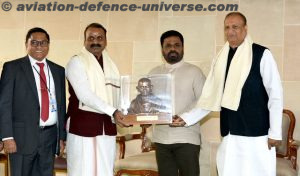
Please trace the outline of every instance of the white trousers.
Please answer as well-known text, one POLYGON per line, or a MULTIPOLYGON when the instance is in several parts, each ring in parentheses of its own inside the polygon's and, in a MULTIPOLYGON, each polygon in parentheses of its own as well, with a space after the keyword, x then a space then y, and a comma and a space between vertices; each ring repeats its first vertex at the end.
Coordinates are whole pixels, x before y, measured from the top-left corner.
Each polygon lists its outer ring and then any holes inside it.
POLYGON ((275 147, 272 147, 270 151, 268 148, 268 136, 250 137, 231 135, 230 134, 223 138, 221 145, 219 147, 217 154, 217 164, 218 172, 219 176, 276 176, 276 154, 275 147))
POLYGON ((115 157, 116 143, 116 136, 105 136, 107 135, 92 137, 84 137, 68 133, 67 140, 67 162, 68 176, 113 176, 113 169, 115 157))

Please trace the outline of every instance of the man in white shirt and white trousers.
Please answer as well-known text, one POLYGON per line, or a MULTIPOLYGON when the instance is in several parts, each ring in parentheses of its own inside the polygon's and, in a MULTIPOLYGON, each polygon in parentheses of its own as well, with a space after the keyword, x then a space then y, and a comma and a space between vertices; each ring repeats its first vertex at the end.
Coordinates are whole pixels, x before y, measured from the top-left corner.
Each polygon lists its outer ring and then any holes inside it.
POLYGON ((282 137, 282 119, 283 103, 282 86, 277 66, 271 53, 268 49, 260 45, 253 43, 249 35, 247 35, 247 21, 244 15, 238 12, 231 12, 225 17, 224 24, 224 30, 227 42, 213 61, 212 66, 196 108, 184 114, 174 122, 179 126, 192 124, 197 122, 211 111, 220 111, 220 117, 221 135, 224 137, 217 153, 217 162, 218 174, 221 176, 276 176, 276 154, 275 147, 280 145, 282 137))
POLYGON ((67 152, 68 176, 113 176, 113 169, 115 156, 116 138, 117 132, 116 123, 121 126, 126 125, 122 122, 123 114, 117 109, 119 90, 119 72, 117 67, 110 57, 105 49, 107 44, 106 33, 106 29, 100 24, 96 23, 92 23, 86 27, 84 34, 84 46, 80 52, 71 58, 66 68, 66 76, 69 83, 69 92, 70 94, 68 110, 68 117, 70 118, 69 129, 67 139, 67 152))

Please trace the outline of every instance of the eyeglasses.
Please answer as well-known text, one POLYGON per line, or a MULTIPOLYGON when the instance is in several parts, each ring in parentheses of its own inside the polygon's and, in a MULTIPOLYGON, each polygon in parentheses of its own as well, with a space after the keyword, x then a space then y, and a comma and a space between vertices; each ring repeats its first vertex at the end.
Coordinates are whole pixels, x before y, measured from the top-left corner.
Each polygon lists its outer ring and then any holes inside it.
POLYGON ((41 41, 33 40, 30 41, 31 46, 36 47, 40 46, 43 47, 48 47, 49 43, 49 41, 45 40, 41 41))

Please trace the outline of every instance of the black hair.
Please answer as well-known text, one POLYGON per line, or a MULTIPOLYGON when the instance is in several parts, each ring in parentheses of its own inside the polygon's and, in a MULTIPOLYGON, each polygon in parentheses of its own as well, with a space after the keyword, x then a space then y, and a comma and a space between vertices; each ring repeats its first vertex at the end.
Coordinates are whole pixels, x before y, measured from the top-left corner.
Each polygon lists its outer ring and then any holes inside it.
POLYGON ((45 34, 48 41, 49 43, 50 41, 50 37, 46 30, 43 29, 38 27, 37 27, 30 29, 27 33, 25 41, 26 44, 29 38, 30 38, 33 33, 39 33, 37 32, 44 33, 45 34))
POLYGON ((98 23, 93 23, 89 24, 85 29, 84 32, 84 41, 86 38, 86 31, 90 28, 99 28, 104 30, 105 36, 107 31, 104 27, 104 26, 98 23))
POLYGON ((163 45, 164 39, 169 38, 167 37, 175 36, 179 37, 182 43, 183 46, 184 44, 184 39, 182 35, 182 34, 177 31, 173 30, 171 30, 164 32, 161 36, 160 40, 161 44, 162 47, 163 45))

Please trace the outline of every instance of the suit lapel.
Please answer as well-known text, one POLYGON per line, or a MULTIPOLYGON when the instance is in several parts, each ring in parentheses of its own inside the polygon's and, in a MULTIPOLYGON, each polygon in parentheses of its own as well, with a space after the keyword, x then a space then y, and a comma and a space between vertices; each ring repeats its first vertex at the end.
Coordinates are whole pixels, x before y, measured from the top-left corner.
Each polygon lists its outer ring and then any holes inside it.
POLYGON ((48 65, 53 78, 55 90, 55 95, 56 99, 57 107, 58 118, 56 123, 57 129, 57 140, 58 138, 56 145, 56 154, 59 154, 59 148, 60 150, 59 141, 60 132, 59 128, 60 124, 60 120, 61 108, 59 107, 61 103, 61 86, 59 69, 57 69, 58 67, 51 62, 47 60, 46 61, 48 65))
POLYGON ((21 64, 23 70, 27 81, 28 81, 29 85, 30 86, 32 91, 35 98, 34 98, 37 102, 39 104, 38 94, 35 80, 32 67, 29 59, 27 55, 23 60, 22 59, 23 64, 21 64))
POLYGON ((47 60, 46 60, 49 67, 54 81, 55 91, 57 104, 60 104, 61 99, 60 98, 60 92, 61 94, 60 89, 61 85, 60 84, 60 79, 58 71, 53 63, 52 63, 47 60))

